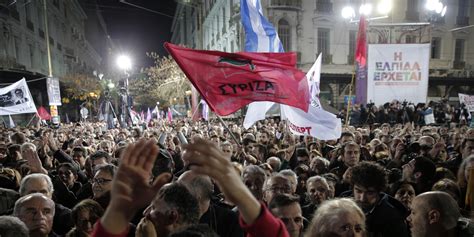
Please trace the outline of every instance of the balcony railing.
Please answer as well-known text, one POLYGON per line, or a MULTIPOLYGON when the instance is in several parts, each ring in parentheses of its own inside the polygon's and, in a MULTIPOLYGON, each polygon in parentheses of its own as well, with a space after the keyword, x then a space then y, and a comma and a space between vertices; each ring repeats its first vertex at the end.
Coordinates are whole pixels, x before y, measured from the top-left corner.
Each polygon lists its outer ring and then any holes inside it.
POLYGON ((301 8, 302 5, 301 0, 272 0, 270 6, 273 7, 286 7, 297 8, 301 8))
POLYGON ((466 65, 465 61, 453 61, 453 69, 464 69, 466 65))
POLYGON ((332 13, 333 11, 333 4, 330 2, 317 2, 316 5, 316 9, 315 11, 319 13, 332 13))
POLYGON ((456 25, 459 26, 465 26, 469 25, 469 17, 465 16, 457 16, 456 21, 456 25))

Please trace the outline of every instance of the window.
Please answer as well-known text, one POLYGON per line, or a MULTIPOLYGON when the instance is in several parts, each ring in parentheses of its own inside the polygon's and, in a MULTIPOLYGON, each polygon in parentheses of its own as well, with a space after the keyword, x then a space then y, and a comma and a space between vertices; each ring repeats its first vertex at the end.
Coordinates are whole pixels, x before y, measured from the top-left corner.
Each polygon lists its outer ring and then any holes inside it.
POLYGON ((223 27, 223 32, 227 31, 226 30, 226 9, 224 8, 222 8, 222 13, 223 27))
POLYGON ((433 37, 431 43, 431 58, 434 59, 438 59, 440 58, 441 44, 441 38, 439 37, 433 37))
POLYGON ((332 4, 330 0, 316 0, 316 11, 319 12, 323 12, 328 13, 332 12, 332 4))
POLYGON ((14 37, 14 42, 15 52, 15 56, 17 61, 20 61, 20 54, 21 56, 20 49, 21 39, 18 37, 14 37))
POLYGON ((458 14, 456 20, 456 24, 459 26, 465 26, 469 25, 469 18, 468 14, 469 8, 469 0, 459 0, 458 5, 458 14))
POLYGON ((412 43, 416 43, 416 36, 412 35, 407 35, 406 38, 406 43, 408 44, 412 43))
POLYGON ((290 26, 288 22, 284 19, 280 19, 278 23, 278 34, 284 50, 287 51, 291 51, 291 46, 290 42, 291 38, 290 26))
POLYGON ((456 39, 455 44, 454 61, 459 62, 464 61, 464 50, 465 40, 463 39, 456 39))
POLYGON ((317 39, 318 49, 319 53, 322 53, 323 61, 323 63, 330 63, 330 30, 327 28, 318 28, 317 39))
POLYGON ((420 0, 407 0, 407 6, 406 15, 406 19, 409 20, 417 21, 419 20, 418 5, 418 1, 420 0))
POLYGON ((354 64, 354 59, 356 47, 356 39, 357 31, 353 30, 352 29, 349 33, 349 49, 348 60, 348 64, 354 64))
POLYGON ((28 44, 29 51, 30 61, 30 65, 33 69, 34 67, 34 48, 32 44, 28 44))

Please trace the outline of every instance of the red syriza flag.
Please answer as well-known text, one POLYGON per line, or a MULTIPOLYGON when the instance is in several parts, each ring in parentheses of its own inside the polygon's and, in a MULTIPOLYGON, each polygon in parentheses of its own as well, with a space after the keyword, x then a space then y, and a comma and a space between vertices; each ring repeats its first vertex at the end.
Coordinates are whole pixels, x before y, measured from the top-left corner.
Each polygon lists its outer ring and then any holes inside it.
POLYGON ((230 53, 215 51, 195 50, 174 45, 166 42, 165 47, 192 83, 214 112, 222 116, 228 115, 234 112, 253 101, 271 101, 288 105, 308 111, 309 91, 305 74, 296 68, 296 53, 250 53, 246 52, 236 53, 230 53))

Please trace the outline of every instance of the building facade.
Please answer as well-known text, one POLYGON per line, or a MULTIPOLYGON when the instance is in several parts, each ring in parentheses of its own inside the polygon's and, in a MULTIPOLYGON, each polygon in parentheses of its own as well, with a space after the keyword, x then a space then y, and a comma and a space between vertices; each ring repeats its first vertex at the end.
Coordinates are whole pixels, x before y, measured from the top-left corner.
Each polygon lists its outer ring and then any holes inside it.
MULTIPOLYGON (((431 43, 430 68, 430 77, 428 99, 437 100, 443 97, 456 102, 458 93, 474 94, 474 28, 465 27, 474 23, 470 16, 474 14, 474 2, 467 0, 447 0, 443 1, 447 6, 446 16, 442 17, 426 10, 424 0, 393 0, 393 8, 387 17, 370 21, 368 27, 369 43, 431 43), (380 37, 377 33, 385 23, 384 30, 391 29, 394 35, 387 39, 380 37), (416 31, 409 25, 424 22, 430 23, 416 31), (401 23, 406 26, 393 26, 394 23, 401 23)), ((350 95, 349 86, 354 68, 354 57, 358 25, 358 13, 352 20, 344 19, 341 15, 342 9, 349 4, 356 9, 364 2, 368 3, 373 2, 374 9, 378 1, 344 0, 261 0, 264 14, 277 30, 285 50, 297 52, 299 68, 306 72, 311 66, 321 52, 323 56, 321 87, 321 96, 339 108, 343 103, 345 96, 350 95)), ((243 50, 244 36, 239 16, 240 8, 240 0, 190 0, 181 2, 176 10, 172 31, 172 42, 194 48, 233 52, 243 50)), ((369 17, 377 17, 382 16, 374 14, 369 17)))

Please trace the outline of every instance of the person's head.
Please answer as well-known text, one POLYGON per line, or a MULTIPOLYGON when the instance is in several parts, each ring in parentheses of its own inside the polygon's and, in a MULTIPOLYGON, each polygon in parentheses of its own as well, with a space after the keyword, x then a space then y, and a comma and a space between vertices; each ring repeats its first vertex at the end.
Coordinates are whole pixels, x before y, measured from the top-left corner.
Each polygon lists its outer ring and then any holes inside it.
POLYGON ((276 217, 282 220, 285 225, 290 237, 299 237, 303 229, 303 219, 302 212, 298 197, 288 194, 277 194, 272 200, 269 204, 269 209, 272 214, 276 217))
POLYGON ((92 234, 93 226, 100 217, 104 214, 104 210, 100 204, 95 201, 91 199, 85 199, 80 202, 73 207, 71 211, 71 216, 77 230, 88 235, 92 234))
POLYGON ((470 155, 462 161, 461 165, 459 167, 457 175, 457 181, 458 183, 461 188, 466 188, 468 184, 468 181, 470 177, 470 170, 473 169, 474 169, 474 155, 470 155))
POLYGON ((334 236, 343 237, 361 237, 365 235, 365 216, 361 209, 357 205, 354 201, 348 198, 343 198, 326 201, 322 203, 322 204, 316 211, 311 222, 311 223, 306 232, 305 237, 330 237, 334 236))
POLYGON ((418 184, 419 182, 423 183, 430 182, 434 177, 436 173, 436 166, 433 161, 428 158, 424 157, 416 157, 415 160, 414 166, 413 175, 418 184))
POLYGON ((261 168, 258 166, 254 165, 250 165, 246 167, 245 167, 242 173, 242 179, 243 183, 247 186, 257 200, 263 200, 263 188, 265 181, 265 171, 261 168))
POLYGON ((329 195, 330 189, 329 185, 325 178, 321 176, 313 176, 308 179, 306 185, 308 197, 312 205, 319 205, 324 201, 328 200, 329 199, 329 195))
POLYGON ((348 142, 354 141, 354 134, 350 132, 343 132, 341 135, 339 142, 342 146, 343 145, 348 142))
POLYGON ((13 215, 19 218, 27 227, 29 231, 30 237, 41 236, 46 236, 52 231, 53 219, 55 211, 55 204, 53 200, 41 193, 33 193, 22 197, 15 202, 14 210, 13 215))
POLYGON ((308 150, 305 148, 298 148, 297 150, 296 148, 296 153, 297 163, 300 164, 304 164, 309 166, 310 164, 310 159, 308 150))
POLYGON ((18 98, 22 98, 21 99, 24 97, 24 93, 22 89, 15 89, 14 94, 15 92, 15 96, 18 98))
POLYGON ((342 148, 342 159, 344 163, 347 167, 352 167, 358 164, 360 159, 360 146, 356 143, 351 141, 346 143, 345 143, 342 148))
POLYGON ((448 194, 454 198, 457 203, 460 203, 462 198, 461 191, 461 190, 458 184, 454 181, 450 179, 444 178, 435 183, 432 188, 432 191, 440 191, 448 193, 448 194))
MULTIPOLYGON (((171 155, 168 150, 164 149, 160 149, 152 169, 152 173, 153 177, 158 177, 160 174, 165 173, 173 173, 175 168, 175 164, 171 155)), ((186 162, 185 165, 187 165, 186 162)))
POLYGON ((200 212, 200 216, 204 214, 208 209, 211 198, 214 191, 214 187, 212 182, 209 176, 199 175, 192 171, 186 171, 178 178, 178 182, 179 182, 185 185, 197 200, 199 202, 200 212))
POLYGON ((266 161, 266 163, 267 163, 272 167, 273 171, 277 171, 280 170, 281 165, 281 161, 278 157, 272 156, 273 157, 269 157, 266 161))
POLYGON ((12 134, 10 137, 12 144, 16 144, 20 145, 26 142, 26 138, 27 139, 24 133, 20 132, 15 132, 17 133, 12 134))
POLYGON ((76 181, 78 177, 77 172, 78 172, 75 166, 70 163, 61 163, 57 168, 57 172, 59 177, 64 184, 69 187, 72 187, 76 181))
POLYGON ((285 176, 280 174, 276 174, 266 179, 264 187, 264 200, 266 203, 270 203, 274 196, 278 194, 291 194, 292 191, 291 186, 291 181, 285 176))
POLYGON ((470 138, 468 139, 464 139, 461 144, 461 148, 462 156, 463 159, 467 158, 469 156, 474 154, 474 138, 470 138))
POLYGON ((294 194, 296 193, 296 191, 298 183, 298 177, 296 173, 292 170, 290 169, 286 169, 281 171, 278 173, 284 176, 290 181, 291 189, 291 193, 294 194))
POLYGON ((268 131, 264 129, 260 131, 259 132, 257 135, 257 141, 262 144, 268 144, 268 143, 270 139, 270 135, 268 131))
POLYGON ((436 236, 440 236, 444 233, 455 228, 458 220, 461 215, 456 201, 447 193, 438 191, 432 191, 423 193, 414 198, 411 213, 407 219, 410 227, 412 236, 415 237, 436 236))
POLYGON ((19 218, 12 216, 8 216, 4 215, 6 216, 0 216, 0 236, 5 237, 29 237, 29 231, 27 227, 19 218))
POLYGON ((434 147, 435 143, 435 141, 433 137, 429 136, 423 136, 419 138, 418 143, 420 144, 421 152, 422 154, 426 154, 434 147))
POLYGON ((328 195, 329 199, 334 198, 335 196, 335 188, 336 186, 340 181, 339 177, 335 174, 331 173, 326 173, 322 175, 321 176, 325 178, 329 186, 329 193, 328 195))
POLYGON ((366 162, 362 162, 352 168, 351 185, 352 183, 354 197, 355 201, 360 205, 363 210, 370 210, 380 199, 380 193, 384 191, 387 185, 387 180, 386 175, 384 169, 380 165, 372 163, 366 162))
POLYGON ((185 228, 187 226, 198 223, 200 215, 198 200, 194 197, 185 185, 175 182, 162 187, 150 205, 145 212, 146 218, 152 222, 156 229, 157 236, 167 236, 174 231, 185 228))
POLYGON ((24 177, 21 182, 20 184, 20 188, 19 190, 20 196, 23 196, 34 193, 39 193, 43 194, 49 198, 52 198, 54 190, 53 185, 51 179, 48 175, 39 173, 33 173, 35 174, 30 174, 24 177))
POLYGON ((117 170, 117 166, 110 164, 106 164, 104 165, 97 166, 97 168, 94 177, 92 180, 92 189, 94 198, 99 197, 103 195, 107 192, 111 190, 112 186, 112 181, 115 174, 117 170))
POLYGON ((77 146, 72 149, 72 156, 73 160, 77 162, 80 166, 81 169, 84 168, 86 160, 87 154, 87 149, 81 146, 77 146))
POLYGON ((91 164, 92 172, 95 173, 96 171, 96 166, 102 165, 109 164, 111 159, 110 155, 106 152, 102 151, 98 151, 94 153, 89 157, 91 164))
POLYGON ((233 152, 233 148, 232 144, 228 141, 226 141, 221 143, 220 144, 220 148, 221 150, 226 156, 229 160, 231 159, 233 152))
POLYGON ((392 195, 399 201, 407 208, 410 210, 413 199, 416 195, 415 186, 415 184, 407 181, 403 181, 395 184, 392 188, 392 195))
POLYGON ((327 173, 330 164, 329 160, 326 159, 321 157, 316 157, 311 160, 310 166, 309 166, 312 173, 317 175, 321 175, 322 174, 327 173))
POLYGON ((208 224, 194 224, 188 226, 181 230, 175 232, 170 235, 169 237, 219 237, 208 224))
POLYGON ((113 148, 113 143, 111 141, 107 140, 103 140, 99 143, 98 150, 106 152, 110 154, 112 154, 114 147, 113 148))

